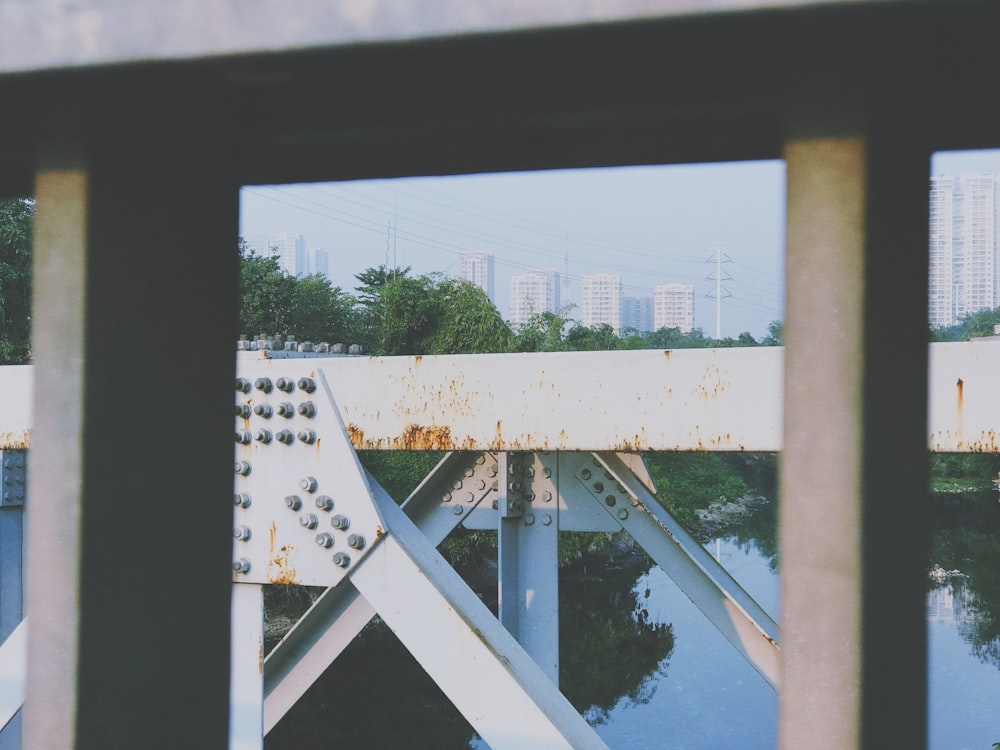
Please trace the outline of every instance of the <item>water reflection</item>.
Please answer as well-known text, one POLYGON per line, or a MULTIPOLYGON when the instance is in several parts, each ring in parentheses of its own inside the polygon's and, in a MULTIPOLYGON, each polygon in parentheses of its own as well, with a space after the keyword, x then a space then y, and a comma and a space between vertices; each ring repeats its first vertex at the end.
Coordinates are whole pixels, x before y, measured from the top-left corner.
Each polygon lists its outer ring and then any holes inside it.
MULTIPOLYGON (((561 682, 564 692, 612 748, 774 748, 777 743, 777 695, 706 620, 662 570, 638 555, 626 564, 594 574, 594 568, 565 570, 561 577, 561 682)), ((933 497, 934 532, 932 561, 942 572, 928 578, 929 694, 929 747, 933 750, 987 749, 1000 738, 996 707, 1000 689, 1000 508, 995 491, 976 494, 933 497)), ((370 748, 483 748, 468 725, 386 628, 374 624, 352 645, 267 739, 267 749, 301 749, 356 742, 370 748)), ((761 605, 775 616, 779 615, 776 503, 769 501, 735 527, 717 530, 703 542, 761 605)))

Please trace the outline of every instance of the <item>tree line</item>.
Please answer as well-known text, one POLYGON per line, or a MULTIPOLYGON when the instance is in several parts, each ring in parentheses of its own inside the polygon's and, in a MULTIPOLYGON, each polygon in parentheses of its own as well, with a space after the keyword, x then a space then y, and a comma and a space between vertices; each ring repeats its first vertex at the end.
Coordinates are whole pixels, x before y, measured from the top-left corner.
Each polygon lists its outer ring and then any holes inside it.
MULTIPOLYGON (((573 307, 536 314, 526 324, 513 331, 483 291, 468 282, 436 273, 415 275, 410 268, 370 267, 355 275, 356 287, 349 293, 319 274, 297 278, 284 272, 276 258, 257 255, 240 239, 238 244, 241 266, 239 330, 254 339, 258 334, 292 336, 301 341, 360 344, 365 353, 378 356, 427 354, 695 348, 782 345, 784 323, 775 319, 759 341, 746 331, 733 338, 713 339, 697 328, 687 333, 672 327, 650 332, 627 329, 619 335, 608 325, 587 328, 572 318, 573 307)), ((35 203, 29 199, 0 200, 0 365, 30 362, 31 290, 31 245, 35 203)), ((1000 322, 1000 307, 967 315, 953 326, 930 329, 930 341, 960 341, 991 334, 1000 322)))
POLYGON ((283 271, 276 257, 258 255, 241 242, 241 290, 240 330, 252 339, 261 334, 291 336, 300 341, 360 344, 366 353, 377 356, 485 353, 766 346, 781 345, 782 322, 772 321, 767 334, 759 342, 748 332, 718 340, 707 337, 700 328, 685 333, 676 328, 663 328, 653 333, 627 329, 620 336, 608 325, 587 328, 571 318, 572 305, 557 312, 541 312, 514 331, 483 291, 469 282, 437 273, 416 275, 410 267, 370 267, 355 275, 357 284, 350 294, 319 274, 297 278, 283 271))

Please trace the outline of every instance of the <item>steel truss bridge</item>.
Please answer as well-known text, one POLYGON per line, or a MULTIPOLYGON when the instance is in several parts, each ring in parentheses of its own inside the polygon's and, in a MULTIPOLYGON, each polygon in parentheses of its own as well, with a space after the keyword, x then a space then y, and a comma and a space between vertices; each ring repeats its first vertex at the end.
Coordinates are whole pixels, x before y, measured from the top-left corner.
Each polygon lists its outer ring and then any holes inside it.
MULTIPOLYGON (((658 501, 639 454, 642 450, 778 452, 782 450, 783 352, 782 348, 376 358, 265 350, 238 352, 235 391, 230 748, 263 748, 263 738, 377 613, 484 739, 494 748, 601 748, 606 746, 559 691, 557 538, 560 531, 627 531, 772 687, 780 689, 781 633, 774 621, 658 501), (498 531, 499 618, 494 616, 435 549, 459 525, 498 531), (444 458, 400 506, 358 462, 357 449, 445 451, 444 458), (278 645, 263 657, 263 586, 274 584, 322 586, 327 589, 278 645)), ((22 614, 22 541, 26 464, 31 435, 32 367, 0 368, 2 454, 0 461, 0 714, 0 747, 17 747, 16 720, 25 693, 28 620, 22 614)), ((1000 417, 995 381, 1000 362, 1000 341, 987 339, 971 343, 930 345, 929 450, 944 452, 997 452, 1000 417)))

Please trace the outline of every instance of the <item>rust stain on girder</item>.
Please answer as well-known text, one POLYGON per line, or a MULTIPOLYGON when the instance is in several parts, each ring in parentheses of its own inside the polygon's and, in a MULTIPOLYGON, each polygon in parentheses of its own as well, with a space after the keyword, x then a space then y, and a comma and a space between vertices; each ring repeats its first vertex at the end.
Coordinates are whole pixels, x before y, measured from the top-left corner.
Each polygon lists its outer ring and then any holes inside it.
POLYGON ((0 433, 0 450, 22 450, 26 449, 30 446, 31 438, 31 430, 23 430, 21 431, 10 431, 0 433))
MULTIPOLYGON (((452 438, 450 426, 445 425, 422 425, 414 423, 408 424, 400 435, 381 438, 367 438, 363 429, 353 423, 349 423, 346 428, 349 437, 355 449, 364 450, 455 450, 456 446, 452 438)), ((474 447, 474 443, 467 437, 462 446, 465 450, 474 447)))
POLYGON ((706 368, 702 383, 695 388, 695 394, 706 400, 714 400, 728 390, 730 383, 724 379, 722 371, 717 365, 711 365, 706 368))
POLYGON ((268 582, 274 584, 299 584, 298 573, 292 564, 291 557, 295 550, 293 545, 283 545, 278 549, 276 540, 277 534, 276 522, 272 522, 269 532, 269 556, 267 570, 268 582))
POLYGON ((996 453, 1000 453, 1000 430, 994 429, 982 430, 976 438, 966 438, 960 429, 953 430, 943 430, 931 434, 929 442, 929 449, 933 452, 996 453))

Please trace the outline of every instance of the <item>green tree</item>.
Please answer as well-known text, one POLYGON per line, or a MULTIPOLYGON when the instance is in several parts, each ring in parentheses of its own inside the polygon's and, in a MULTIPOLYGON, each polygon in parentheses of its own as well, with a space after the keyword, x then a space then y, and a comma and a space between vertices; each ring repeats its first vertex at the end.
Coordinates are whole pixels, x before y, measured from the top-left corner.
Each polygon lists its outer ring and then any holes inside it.
POLYGON ((607 324, 602 324, 594 327, 578 326, 571 327, 565 337, 566 348, 573 351, 601 351, 616 350, 622 348, 622 341, 615 333, 613 328, 607 324))
POLYGON ((698 327, 687 333, 682 332, 679 328, 662 328, 656 331, 645 334, 646 348, 659 349, 706 348, 713 344, 711 339, 706 338, 702 330, 698 327))
POLYGON ((241 240, 239 246, 241 261, 240 294, 240 331, 253 337, 260 333, 286 335, 291 332, 292 310, 296 284, 296 279, 283 271, 275 257, 264 257, 257 255, 241 240))
POLYGON ((783 341, 784 323, 779 320, 773 320, 768 326, 768 331, 766 336, 759 342, 763 346, 783 346, 783 341))
POLYGON ((27 199, 0 200, 0 364, 19 364, 27 362, 30 357, 31 293, 31 249, 34 214, 34 202, 27 199))
POLYGON ((328 279, 320 274, 314 274, 297 280, 294 285, 289 316, 290 331, 301 341, 353 343, 352 339, 354 332, 354 298, 346 294, 338 287, 333 287, 328 279))
POLYGON ((483 291, 466 281, 455 280, 439 274, 411 276, 408 268, 390 270, 381 267, 371 268, 355 276, 362 283, 358 288, 358 312, 364 345, 370 353, 381 356, 402 355, 502 352, 510 348, 511 332, 495 307, 483 291))
POLYGON ((965 341, 975 338, 994 335, 995 326, 1000 325, 1000 307, 993 309, 988 309, 963 316, 956 325, 931 329, 931 341, 965 341))
POLYGON ((497 309, 489 299, 484 291, 470 282, 462 280, 445 279, 439 282, 433 290, 434 306, 438 317, 437 324, 426 340, 424 349, 429 354, 492 353, 509 351, 512 339, 512 333, 497 309))
POLYGON ((514 336, 511 345, 511 350, 517 352, 544 352, 563 351, 567 349, 564 337, 564 333, 569 325, 574 322, 568 316, 572 308, 571 304, 560 309, 559 313, 545 312, 531 316, 527 323, 520 327, 514 336))

